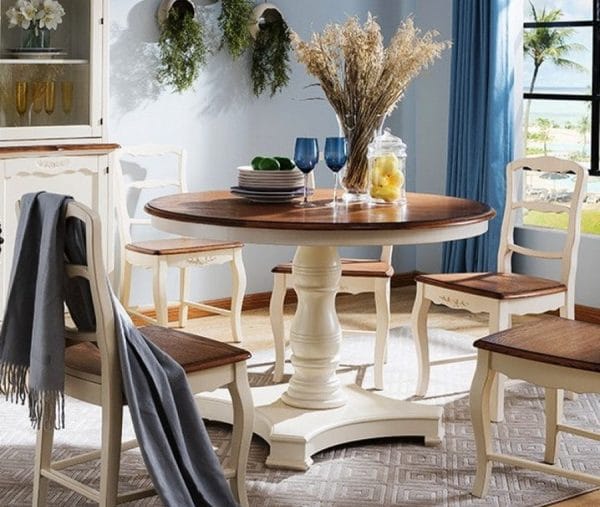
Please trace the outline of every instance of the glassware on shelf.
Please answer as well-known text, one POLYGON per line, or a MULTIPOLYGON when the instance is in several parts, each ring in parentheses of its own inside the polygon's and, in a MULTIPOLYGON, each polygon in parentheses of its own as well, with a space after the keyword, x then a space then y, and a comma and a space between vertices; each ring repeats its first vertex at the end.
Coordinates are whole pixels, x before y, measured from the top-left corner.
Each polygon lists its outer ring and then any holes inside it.
POLYGON ((331 206, 336 206, 337 202, 337 189, 339 185, 339 175, 341 170, 346 164, 348 156, 348 149, 346 137, 327 137, 325 143, 324 156, 326 164, 330 170, 334 172, 335 177, 333 193, 333 198, 331 206))
POLYGON ((65 114, 69 114, 71 112, 73 103, 73 81, 61 81, 61 89, 62 109, 65 114))
POLYGON ((47 114, 49 115, 53 113, 55 108, 55 81, 47 81, 45 88, 45 95, 44 108, 47 114))
POLYGON ((28 105, 28 85, 27 81, 16 81, 15 86, 15 102, 17 113, 21 116, 25 115, 27 111, 28 105))
POLYGON ((42 109, 44 108, 46 83, 43 81, 36 81, 33 83, 32 98, 32 108, 35 113, 41 113, 42 109))
POLYGON ((304 194, 303 201, 297 206, 304 207, 312 207, 316 205, 308 202, 308 177, 310 173, 315 167, 318 162, 319 158, 318 142, 316 138, 297 138, 295 144, 294 159, 295 165, 304 173, 304 194))

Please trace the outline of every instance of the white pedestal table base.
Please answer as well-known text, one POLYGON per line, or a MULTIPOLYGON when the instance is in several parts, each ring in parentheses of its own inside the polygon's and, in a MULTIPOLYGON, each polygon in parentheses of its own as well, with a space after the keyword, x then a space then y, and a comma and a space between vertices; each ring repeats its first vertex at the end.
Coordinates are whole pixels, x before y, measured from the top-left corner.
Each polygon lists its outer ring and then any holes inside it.
MULTIPOLYGON (((348 402, 342 407, 322 410, 303 409, 289 406, 280 399, 288 384, 253 387, 252 391, 255 407, 255 420, 254 431, 270 445, 270 452, 265 465, 272 467, 306 470, 313 464, 312 455, 322 450, 344 443, 382 437, 424 437, 424 445, 438 445, 445 434, 442 423, 442 407, 399 400, 383 396, 374 392, 365 390, 353 383, 354 376, 350 373, 346 378, 341 374, 341 390, 348 402)), ((231 404, 227 390, 219 390, 212 393, 204 394, 198 398, 200 412, 205 419, 231 423, 231 404)))

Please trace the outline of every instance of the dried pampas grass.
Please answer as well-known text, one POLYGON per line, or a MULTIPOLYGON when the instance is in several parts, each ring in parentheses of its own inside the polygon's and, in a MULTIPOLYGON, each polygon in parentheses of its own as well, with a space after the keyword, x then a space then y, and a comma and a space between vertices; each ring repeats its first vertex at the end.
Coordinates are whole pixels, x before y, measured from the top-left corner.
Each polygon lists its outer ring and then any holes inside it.
POLYGON ((374 130, 378 128, 403 96, 409 82, 440 55, 442 51, 451 45, 448 41, 441 42, 434 40, 439 34, 435 30, 424 33, 414 26, 412 18, 403 20, 388 47, 384 47, 381 28, 371 14, 362 26, 357 17, 350 17, 343 25, 335 24, 327 25, 322 33, 313 35, 310 41, 303 41, 296 33, 292 33, 292 42, 298 61, 306 66, 308 73, 317 78, 328 100, 334 109, 350 145, 350 153, 344 183, 349 192, 365 192, 367 188, 367 148, 374 130))

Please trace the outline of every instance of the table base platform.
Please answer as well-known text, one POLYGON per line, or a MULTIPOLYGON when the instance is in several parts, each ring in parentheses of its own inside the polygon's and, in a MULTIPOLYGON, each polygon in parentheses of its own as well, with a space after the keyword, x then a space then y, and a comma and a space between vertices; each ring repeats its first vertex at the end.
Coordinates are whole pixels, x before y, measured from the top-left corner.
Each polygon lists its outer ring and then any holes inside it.
MULTIPOLYGON (((442 407, 389 398, 372 391, 366 391, 341 375, 340 379, 343 385, 342 390, 348 401, 344 406, 332 409, 315 410, 299 409, 285 404, 280 398, 287 388, 287 384, 252 387, 255 410, 254 431, 270 445, 270 453, 266 461, 267 466, 287 469, 306 470, 313 464, 312 455, 324 449, 345 443, 375 438, 390 437, 424 437, 425 445, 438 445, 445 434, 442 423, 442 407)), ((198 396, 198 404, 205 419, 231 423, 231 406, 226 389, 198 396)))

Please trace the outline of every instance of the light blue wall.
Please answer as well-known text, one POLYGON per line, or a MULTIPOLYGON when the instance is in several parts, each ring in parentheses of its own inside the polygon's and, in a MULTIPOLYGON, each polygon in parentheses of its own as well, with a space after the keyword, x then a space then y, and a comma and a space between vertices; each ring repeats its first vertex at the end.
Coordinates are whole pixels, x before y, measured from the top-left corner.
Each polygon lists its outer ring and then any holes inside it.
MULTIPOLYGON (((158 87, 155 80, 157 64, 156 47, 158 32, 155 16, 160 0, 113 0, 111 4, 110 71, 110 139, 123 145, 143 143, 170 143, 184 146, 189 152, 189 185, 191 190, 227 188, 236 181, 236 167, 249 161, 254 155, 262 153, 291 154, 294 137, 308 135, 320 138, 337 133, 335 117, 326 101, 301 100, 315 95, 314 88, 306 90, 305 86, 315 82, 294 60, 290 86, 274 98, 262 97, 256 100, 251 93, 247 55, 234 63, 224 51, 212 57, 192 91, 181 94, 172 94, 158 87)), ((358 15, 364 20, 368 11, 379 17, 387 33, 398 23, 402 2, 383 0, 345 0, 341 1, 303 0, 278 0, 278 4, 292 28, 305 38, 331 21, 342 21, 348 15, 358 15)), ((273 265, 291 259, 293 248, 246 245, 244 256, 248 277, 248 293, 270 290, 272 283, 270 270, 273 265)), ((201 299, 224 297, 229 293, 228 269, 205 270, 194 288, 194 295, 201 299)), ((150 303, 149 276, 139 276, 134 279, 138 303, 150 303)), ((322 163, 316 171, 318 185, 331 186, 333 176, 322 163)), ((414 256, 402 264, 401 269, 413 269, 414 256)), ((345 254, 365 254, 364 250, 356 249, 345 254)), ((396 113, 392 126, 401 113, 396 113)), ((176 297, 172 289, 170 298, 176 297)))
MULTIPOLYGON (((420 75, 410 87, 405 101, 407 113, 401 120, 402 130, 408 133, 406 137, 409 148, 409 164, 414 170, 411 181, 415 191, 424 193, 445 194, 449 87, 450 79, 451 51, 447 49, 440 59, 420 75)), ((415 24, 423 30, 437 30, 440 34, 440 40, 452 40, 452 2, 448 0, 413 0, 410 11, 403 12, 404 17, 413 12, 415 24)), ((415 249, 413 269, 425 272, 436 272, 440 270, 441 262, 441 244, 419 246, 415 249)))

